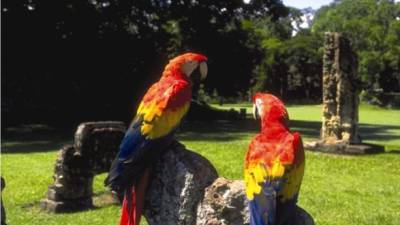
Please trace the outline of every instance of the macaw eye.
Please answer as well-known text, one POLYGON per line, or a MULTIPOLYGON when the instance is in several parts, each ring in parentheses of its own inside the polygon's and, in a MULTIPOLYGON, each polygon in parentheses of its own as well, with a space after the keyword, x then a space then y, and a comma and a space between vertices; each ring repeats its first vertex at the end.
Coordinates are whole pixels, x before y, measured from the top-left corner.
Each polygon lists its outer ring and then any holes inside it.
POLYGON ((258 107, 260 107, 262 104, 263 103, 261 99, 256 99, 256 101, 255 102, 258 107))

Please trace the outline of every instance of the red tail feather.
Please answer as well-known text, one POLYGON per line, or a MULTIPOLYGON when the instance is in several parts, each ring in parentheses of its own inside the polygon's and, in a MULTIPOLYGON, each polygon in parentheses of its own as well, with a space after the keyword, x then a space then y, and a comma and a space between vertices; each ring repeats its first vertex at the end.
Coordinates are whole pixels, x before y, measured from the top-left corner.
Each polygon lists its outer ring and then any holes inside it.
POLYGON ((126 193, 123 202, 121 217, 120 221, 120 225, 138 225, 138 222, 136 216, 136 194, 133 186, 131 189, 131 195, 129 195, 133 198, 130 200, 128 199, 129 197, 128 193, 127 195, 126 193))
POLYGON ((131 186, 130 193, 126 193, 124 197, 122 210, 120 222, 120 225, 139 225, 140 223, 144 202, 144 198, 150 175, 151 171, 150 169, 146 169, 143 174, 136 188, 131 186))

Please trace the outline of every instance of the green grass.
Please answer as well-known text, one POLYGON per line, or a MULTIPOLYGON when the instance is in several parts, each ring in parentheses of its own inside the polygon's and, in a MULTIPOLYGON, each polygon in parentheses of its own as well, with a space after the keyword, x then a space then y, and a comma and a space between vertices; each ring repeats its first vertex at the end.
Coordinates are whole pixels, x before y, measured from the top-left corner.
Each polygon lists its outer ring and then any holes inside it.
MULTIPOLYGON (((389 110, 364 105, 360 106, 360 128, 362 137, 365 142, 385 145, 386 153, 364 156, 341 156, 310 152, 306 153, 307 164, 299 201, 299 205, 307 210, 314 218, 316 223, 332 225, 337 224, 400 224, 400 110, 389 110)), ((7 185, 3 193, 3 199, 7 212, 7 219, 9 224, 69 224, 73 225, 86 224, 117 224, 119 216, 119 208, 114 205, 108 205, 96 200, 97 209, 83 212, 53 215, 40 211, 38 206, 39 202, 45 195, 48 186, 52 181, 53 168, 57 152, 57 146, 71 141, 73 132, 57 135, 52 131, 50 135, 37 132, 33 135, 22 134, 10 136, 6 134, 2 139, 1 172, 6 181, 7 185)), ((177 137, 189 148, 200 153, 209 159, 217 169, 220 175, 232 179, 242 179, 242 168, 244 155, 251 137, 258 132, 259 127, 256 121, 248 120, 231 122, 187 123, 177 137)), ((300 131, 305 140, 317 139, 319 133, 321 114, 321 105, 308 105, 306 106, 287 106, 292 122, 292 130, 300 131)), ((106 191, 102 185, 104 174, 95 178, 95 193, 100 194, 106 191)), ((242 105, 228 105, 224 108, 233 107, 237 108, 246 107, 248 112, 251 112, 249 104, 242 105)))

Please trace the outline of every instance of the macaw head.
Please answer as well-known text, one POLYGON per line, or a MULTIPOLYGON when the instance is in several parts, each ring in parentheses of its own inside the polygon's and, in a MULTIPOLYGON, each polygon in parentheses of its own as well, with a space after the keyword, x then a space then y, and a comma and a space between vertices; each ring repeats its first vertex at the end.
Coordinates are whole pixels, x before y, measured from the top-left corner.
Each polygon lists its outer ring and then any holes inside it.
POLYGON ((279 122, 287 126, 289 119, 288 113, 282 101, 274 95, 262 93, 256 93, 253 97, 253 115, 255 119, 261 119, 262 123, 279 122))
POLYGON ((201 80, 205 79, 207 75, 208 68, 207 67, 207 62, 206 64, 207 59, 206 57, 200 54, 192 53, 186 53, 181 55, 180 55, 170 60, 163 73, 163 76, 184 76, 184 78, 191 78, 193 71, 197 69, 198 67, 200 70, 201 80))

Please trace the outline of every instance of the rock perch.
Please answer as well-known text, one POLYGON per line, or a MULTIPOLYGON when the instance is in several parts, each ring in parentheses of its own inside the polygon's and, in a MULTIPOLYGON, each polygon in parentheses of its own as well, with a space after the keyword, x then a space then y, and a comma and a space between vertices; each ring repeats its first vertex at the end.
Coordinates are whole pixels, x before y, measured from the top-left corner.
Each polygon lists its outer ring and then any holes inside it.
POLYGON ((188 150, 181 144, 175 142, 163 155, 159 161, 155 165, 153 169, 153 176, 146 195, 144 213, 149 225, 194 225, 196 222, 196 214, 197 206, 203 198, 205 189, 208 186, 218 177, 216 170, 208 160, 198 154, 188 150))
MULTIPOLYGON (((215 169, 209 161, 200 155, 188 150, 176 141, 163 155, 155 165, 153 171, 153 176, 146 195, 144 214, 147 220, 149 225, 244 225, 249 224, 249 218, 248 203, 245 194, 245 186, 243 181, 219 178, 215 169)), ((283 225, 314 225, 312 217, 302 209, 298 208, 295 220, 283 225)))
MULTIPOLYGON (((197 220, 196 225, 249 225, 249 217, 248 202, 245 193, 245 186, 243 181, 237 180, 229 180, 225 178, 218 178, 215 182, 206 189, 203 201, 199 205, 197 211, 197 220)), ((311 216, 301 208, 297 207, 296 214, 293 220, 285 222, 283 225, 314 225, 314 222, 311 216)))

